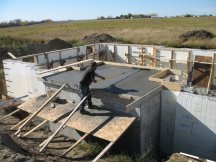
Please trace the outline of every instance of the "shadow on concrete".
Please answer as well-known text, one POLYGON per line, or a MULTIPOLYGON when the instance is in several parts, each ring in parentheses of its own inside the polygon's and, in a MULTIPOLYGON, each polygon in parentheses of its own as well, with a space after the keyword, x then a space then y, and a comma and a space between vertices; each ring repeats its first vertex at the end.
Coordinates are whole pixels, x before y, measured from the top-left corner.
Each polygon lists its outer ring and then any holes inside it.
POLYGON ((138 92, 138 90, 132 89, 127 89, 125 88, 123 89, 115 86, 117 85, 113 84, 112 85, 106 88, 105 89, 106 93, 107 92, 118 94, 125 94, 131 92, 138 92))

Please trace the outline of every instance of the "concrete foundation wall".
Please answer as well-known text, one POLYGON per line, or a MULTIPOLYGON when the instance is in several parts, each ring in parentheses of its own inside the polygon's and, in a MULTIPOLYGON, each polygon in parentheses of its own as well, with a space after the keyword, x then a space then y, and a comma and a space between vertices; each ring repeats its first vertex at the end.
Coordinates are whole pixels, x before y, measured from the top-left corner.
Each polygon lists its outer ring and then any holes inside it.
POLYGON ((177 98, 176 113, 175 127, 174 146, 174 152, 180 152, 178 151, 184 152, 195 155, 212 160, 216 160, 216 116, 215 118, 216 112, 216 98, 209 97, 197 95, 186 93, 180 93, 177 98))
POLYGON ((176 107, 176 102, 179 92, 170 91, 166 90, 163 90, 161 93, 161 109, 160 134, 160 150, 162 150, 164 152, 169 154, 173 152, 174 138, 175 123, 176 107))
POLYGON ((212 160, 216 160, 216 120, 215 116, 216 112, 216 98, 198 95, 188 93, 184 92, 172 92, 163 90, 161 96, 162 101, 161 104, 161 120, 160 143, 160 147, 161 151, 168 153, 177 152, 183 152, 212 160))
POLYGON ((151 99, 146 103, 141 103, 140 112, 140 154, 143 155, 144 155, 147 150, 150 149, 153 151, 159 147, 159 139, 160 123, 160 93, 151 99))
POLYGON ((29 98, 40 95, 44 93, 45 93, 45 88, 43 82, 39 81, 37 77, 37 73, 39 69, 34 65, 36 64, 29 63, 13 60, 4 60, 3 62, 4 66, 4 70, 6 82, 7 90, 7 94, 12 97, 19 97, 27 95, 29 96, 25 98, 22 100, 26 100, 29 98))

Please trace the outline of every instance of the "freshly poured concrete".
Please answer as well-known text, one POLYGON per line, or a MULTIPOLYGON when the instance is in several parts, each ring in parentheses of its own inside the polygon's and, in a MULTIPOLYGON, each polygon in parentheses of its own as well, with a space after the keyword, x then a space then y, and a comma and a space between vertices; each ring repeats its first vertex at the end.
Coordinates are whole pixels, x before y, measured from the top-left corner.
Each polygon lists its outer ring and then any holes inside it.
MULTIPOLYGON (((157 87, 160 84, 153 82, 149 81, 149 77, 158 72, 157 70, 146 70, 131 68, 122 67, 106 65, 101 65, 103 66, 98 66, 96 73, 100 74, 106 78, 105 80, 100 80, 99 78, 97 83, 92 83, 91 88, 94 89, 102 89, 107 92, 118 94, 127 94, 137 96, 141 96, 146 93, 157 87)), ((78 87, 81 76, 83 72, 83 71, 72 70, 65 72, 56 74, 43 78, 46 80, 52 83, 53 84, 60 85, 64 83, 69 83, 70 86, 74 87, 78 87)))

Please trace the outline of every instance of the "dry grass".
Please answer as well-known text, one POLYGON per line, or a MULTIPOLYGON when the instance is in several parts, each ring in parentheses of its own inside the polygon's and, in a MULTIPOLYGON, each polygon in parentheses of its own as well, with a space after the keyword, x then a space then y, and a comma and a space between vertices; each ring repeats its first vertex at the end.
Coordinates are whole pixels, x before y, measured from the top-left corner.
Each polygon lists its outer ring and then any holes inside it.
POLYGON ((35 40, 44 40, 46 41, 57 37, 64 40, 69 41, 77 41, 81 40, 84 36, 89 35, 93 33, 107 33, 128 43, 147 44, 155 44, 169 46, 175 46, 180 47, 185 46, 187 47, 216 48, 216 38, 212 39, 211 41, 207 40, 200 40, 185 42, 179 42, 178 36, 188 31, 202 29, 209 31, 216 35, 216 17, 191 17, 189 18, 169 18, 147 19, 113 20, 100 20, 82 21, 78 21, 63 23, 54 23, 37 25, 20 27, 4 28, 0 29, 0 37, 5 36, 9 36, 28 39, 35 40))

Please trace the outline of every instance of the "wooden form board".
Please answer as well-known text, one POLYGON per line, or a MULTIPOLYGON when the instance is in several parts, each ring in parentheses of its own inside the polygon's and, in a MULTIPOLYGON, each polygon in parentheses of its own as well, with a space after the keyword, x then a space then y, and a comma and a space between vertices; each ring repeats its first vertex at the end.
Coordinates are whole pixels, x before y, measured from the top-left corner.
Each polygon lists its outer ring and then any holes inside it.
MULTIPOLYGON (((203 87, 207 88, 210 77, 211 64, 210 66, 210 64, 206 64, 194 63, 194 67, 192 81, 192 85, 195 86, 199 87, 203 87)), ((195 56, 195 61, 201 62, 201 61, 209 63, 213 62, 212 61, 212 57, 206 56, 195 56)))
MULTIPOLYGON (((119 116, 116 114, 109 111, 103 110, 94 110, 96 109, 91 110, 87 109, 89 113, 85 114, 81 114, 78 110, 66 124, 69 128, 70 127, 85 133, 89 133, 93 132, 95 133, 91 134, 97 137, 111 142, 115 142, 127 129, 135 120, 135 117, 119 116)), ((67 103, 65 104, 56 104, 55 108, 51 108, 50 104, 44 108, 38 115, 40 117, 45 119, 46 120, 53 121, 65 114, 68 113, 73 110, 76 106, 76 104, 67 103)), ((48 98, 46 97, 38 97, 30 100, 24 103, 17 108, 19 108, 30 113, 32 113, 37 110, 37 108, 41 106, 48 98)), ((63 118, 58 122, 62 123, 64 120, 63 118)))
MULTIPOLYGON (((103 61, 104 64, 116 66, 123 67, 128 67, 142 69, 148 69, 152 70, 150 69, 155 70, 164 70, 168 68, 157 67, 145 66, 139 65, 129 64, 121 63, 111 62, 103 61)), ((100 61, 99 61, 95 60, 95 62, 102 62, 100 61)))
POLYGON ((171 74, 172 75, 181 75, 181 71, 179 70, 167 69, 165 70, 160 72, 150 77, 149 78, 150 81, 153 81, 161 83, 161 85, 162 85, 167 89, 175 91, 181 91, 181 88, 182 84, 180 83, 167 81, 162 78, 164 78, 169 75, 171 74))

